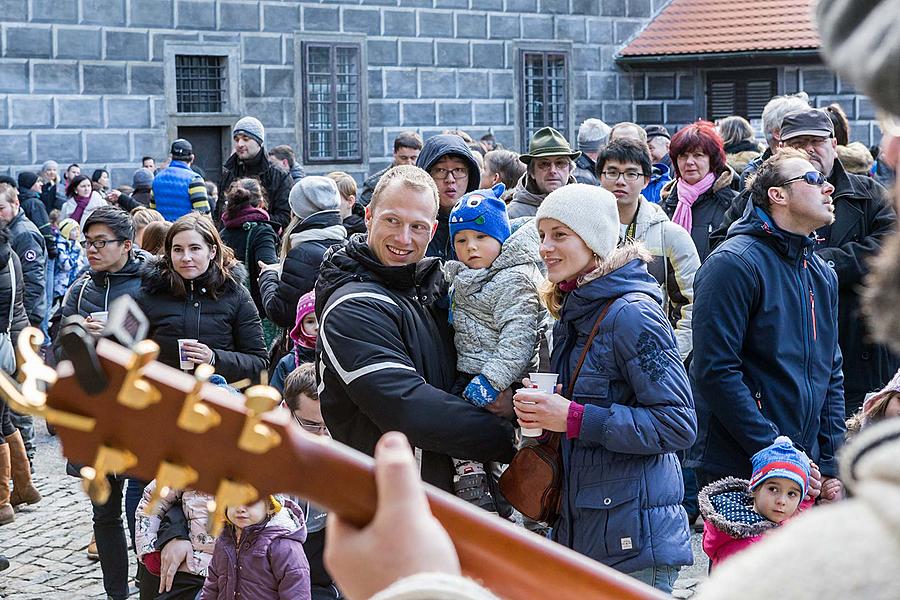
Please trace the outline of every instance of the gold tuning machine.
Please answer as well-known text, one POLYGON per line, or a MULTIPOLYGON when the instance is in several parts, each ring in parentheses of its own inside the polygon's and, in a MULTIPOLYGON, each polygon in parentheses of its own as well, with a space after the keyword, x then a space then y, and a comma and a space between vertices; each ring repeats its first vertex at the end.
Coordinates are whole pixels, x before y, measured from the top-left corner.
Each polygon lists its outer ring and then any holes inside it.
POLYGON ((124 406, 137 410, 142 410, 153 404, 158 403, 161 399, 161 394, 159 390, 143 378, 143 368, 156 359, 159 353, 159 346, 151 340, 142 340, 133 347, 133 354, 127 366, 127 373, 116 400, 124 406))
POLYGON ((219 485, 214 499, 209 502, 208 509, 212 517, 209 521, 209 534, 216 538, 221 532, 224 525, 226 509, 230 506, 249 505, 255 502, 259 496, 258 491, 252 485, 223 479, 219 485))
POLYGON ((153 490, 148 503, 144 510, 145 514, 150 515, 154 512, 157 504, 161 498, 167 496, 171 490, 181 490, 186 489, 198 480, 198 474, 196 470, 188 466, 179 465, 166 461, 162 461, 155 477, 155 486, 153 490))
POLYGON ((137 464, 137 457, 129 451, 117 449, 103 445, 98 450, 94 465, 83 467, 80 472, 83 479, 82 483, 85 490, 95 505, 102 505, 106 503, 110 494, 110 488, 106 475, 124 472, 137 464))
POLYGON ((281 400, 279 392, 275 389, 266 385, 257 385, 249 388, 245 391, 247 416, 238 443, 239 448, 248 452, 256 454, 264 454, 281 443, 281 437, 273 428, 262 422, 262 415, 276 407, 281 400))
POLYGON ((199 364, 195 370, 195 386, 187 395, 177 422, 179 427, 193 433, 204 433, 210 429, 219 425, 222 417, 212 408, 202 401, 201 393, 203 386, 214 372, 214 368, 207 364, 199 364))

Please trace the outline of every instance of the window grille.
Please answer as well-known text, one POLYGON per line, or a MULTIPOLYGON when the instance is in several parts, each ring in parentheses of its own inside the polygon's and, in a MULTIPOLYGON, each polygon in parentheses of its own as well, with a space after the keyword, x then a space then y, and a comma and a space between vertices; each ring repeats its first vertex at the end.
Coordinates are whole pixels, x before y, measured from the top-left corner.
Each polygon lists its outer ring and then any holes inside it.
POLYGON ((175 71, 177 111, 181 113, 218 113, 223 112, 226 95, 226 56, 176 55, 175 60, 175 71))
POLYGON ((734 115, 741 116, 750 119, 759 119, 766 104, 777 92, 777 70, 755 70, 720 72, 707 72, 707 111, 709 120, 714 120, 734 115))
POLYGON ((523 75, 523 139, 526 143, 538 129, 549 126, 561 132, 564 136, 568 137, 568 58, 566 53, 554 52, 533 52, 527 51, 522 53, 523 75))
POLYGON ((361 71, 359 45, 308 43, 304 45, 304 77, 303 86, 306 142, 304 146, 305 162, 357 162, 362 160, 361 99, 360 77, 361 71))

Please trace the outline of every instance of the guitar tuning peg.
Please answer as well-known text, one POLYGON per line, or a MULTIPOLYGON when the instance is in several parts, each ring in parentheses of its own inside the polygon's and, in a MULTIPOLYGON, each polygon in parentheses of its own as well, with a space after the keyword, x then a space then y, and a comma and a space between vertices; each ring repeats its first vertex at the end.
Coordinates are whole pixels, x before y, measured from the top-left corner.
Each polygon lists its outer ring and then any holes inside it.
POLYGON ((137 457, 130 451, 117 449, 103 445, 98 450, 94 465, 83 467, 80 472, 84 489, 95 505, 102 505, 106 503, 110 494, 110 487, 106 476, 115 473, 123 473, 137 464, 137 457))
POLYGON ((198 480, 198 474, 196 470, 188 466, 175 464, 167 461, 162 461, 155 477, 156 484, 145 510, 145 514, 149 515, 153 513, 159 500, 166 495, 172 490, 180 490, 185 489, 198 480))
POLYGON ((271 427, 262 422, 262 415, 276 407, 282 399, 277 389, 264 385, 255 385, 245 391, 247 416, 238 443, 238 448, 256 454, 263 454, 281 443, 281 436, 271 427))
POLYGON ((219 485, 214 500, 209 501, 208 510, 212 517, 208 520, 210 536, 216 537, 220 535, 224 525, 226 508, 230 506, 247 505, 254 503, 259 497, 259 493, 253 485, 222 479, 219 485))
POLYGON ((151 340, 142 340, 133 347, 133 354, 127 366, 127 374, 116 399, 124 406, 137 410, 142 410, 153 404, 158 403, 161 399, 161 394, 159 390, 143 378, 143 368, 156 359, 159 353, 159 346, 151 340))
POLYGON ((177 423, 180 428, 195 433, 204 433, 210 429, 219 425, 221 421, 221 416, 207 404, 202 401, 201 392, 203 386, 214 372, 214 368, 207 364, 199 364, 195 370, 195 385, 191 392, 187 394, 180 414, 177 423))

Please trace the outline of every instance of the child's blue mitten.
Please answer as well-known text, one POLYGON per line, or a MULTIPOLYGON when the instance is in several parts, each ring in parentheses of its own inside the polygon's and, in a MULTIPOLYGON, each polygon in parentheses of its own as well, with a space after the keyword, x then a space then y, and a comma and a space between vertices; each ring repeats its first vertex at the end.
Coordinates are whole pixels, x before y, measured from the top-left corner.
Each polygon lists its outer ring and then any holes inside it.
POLYGON ((500 392, 495 390, 484 375, 478 374, 466 387, 462 395, 475 406, 483 407, 495 401, 500 392))

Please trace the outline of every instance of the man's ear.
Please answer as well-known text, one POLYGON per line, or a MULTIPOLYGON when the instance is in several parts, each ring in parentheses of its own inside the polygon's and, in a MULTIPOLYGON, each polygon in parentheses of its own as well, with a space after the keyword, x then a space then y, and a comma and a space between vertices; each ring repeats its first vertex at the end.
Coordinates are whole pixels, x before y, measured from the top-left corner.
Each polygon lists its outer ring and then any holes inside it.
POLYGON ((785 206, 787 203, 787 196, 784 189, 780 187, 770 187, 767 191, 767 193, 770 203, 785 206))

